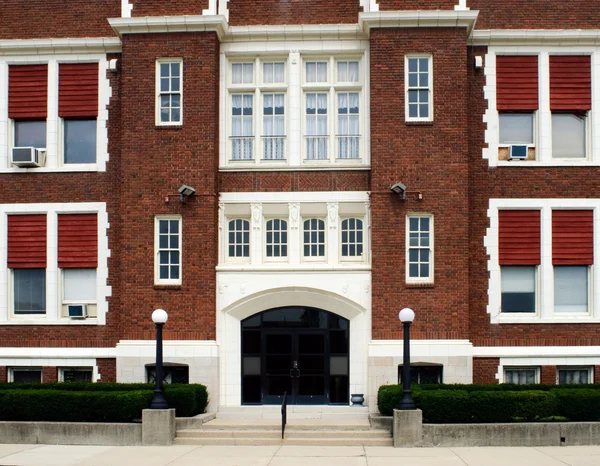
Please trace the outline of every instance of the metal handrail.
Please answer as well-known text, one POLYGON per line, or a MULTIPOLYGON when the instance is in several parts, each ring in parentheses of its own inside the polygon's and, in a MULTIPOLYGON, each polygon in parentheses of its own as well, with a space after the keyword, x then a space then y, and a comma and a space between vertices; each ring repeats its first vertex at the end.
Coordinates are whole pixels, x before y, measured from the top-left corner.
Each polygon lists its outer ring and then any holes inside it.
POLYGON ((287 391, 285 391, 283 396, 282 407, 281 405, 282 425, 282 440, 284 439, 285 425, 286 427, 287 419, 287 391))

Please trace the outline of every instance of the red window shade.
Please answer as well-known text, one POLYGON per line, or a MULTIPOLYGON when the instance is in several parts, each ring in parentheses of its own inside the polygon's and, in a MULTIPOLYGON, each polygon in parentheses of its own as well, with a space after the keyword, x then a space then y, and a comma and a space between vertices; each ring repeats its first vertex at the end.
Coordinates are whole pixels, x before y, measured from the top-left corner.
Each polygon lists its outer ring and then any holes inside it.
POLYGON ((540 211, 536 210, 532 211, 518 210, 513 211, 507 210, 501 210, 499 213, 499 261, 500 265, 540 265, 540 211))
POLYGON ((46 215, 10 215, 8 218, 8 267, 15 269, 45 269, 47 261, 47 236, 46 215))
POLYGON ((552 227, 553 265, 589 265, 593 264, 593 210, 568 211, 556 210, 552 212, 552 227))
POLYGON ((98 229, 97 214, 62 214, 58 216, 58 268, 96 268, 98 263, 98 229))
POLYGON ((9 118, 14 119, 46 119, 47 115, 48 89, 48 65, 9 65, 9 118))
POLYGON ((91 117, 96 118, 98 114, 98 73, 99 67, 98 63, 86 63, 82 64, 59 64, 59 116, 64 118, 67 117, 91 117))
POLYGON ((497 109, 500 111, 532 111, 538 109, 538 56, 496 56, 496 65, 497 109))
POLYGON ((591 110, 591 61, 590 56, 550 56, 550 104, 551 110, 566 110, 570 111, 579 110, 591 110))

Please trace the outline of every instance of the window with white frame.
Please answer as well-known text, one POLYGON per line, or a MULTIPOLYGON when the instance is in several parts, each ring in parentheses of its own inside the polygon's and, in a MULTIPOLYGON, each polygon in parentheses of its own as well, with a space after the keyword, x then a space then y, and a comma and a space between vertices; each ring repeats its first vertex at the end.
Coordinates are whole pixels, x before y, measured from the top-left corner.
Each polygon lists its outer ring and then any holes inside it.
POLYGON ((5 110, 8 123, 6 153, 0 153, 0 170, 32 169, 46 171, 74 170, 79 171, 104 170, 107 158, 106 113, 100 111, 105 108, 111 85, 106 77, 106 56, 83 54, 75 58, 36 57, 36 63, 25 62, 20 58, 8 63, 8 106, 5 110), (58 132, 58 137, 51 137, 50 131, 58 132))
POLYGON ((523 385, 534 384, 539 383, 539 379, 540 371, 539 367, 504 367, 504 378, 503 382, 505 383, 523 385))
POLYGON ((162 59, 157 61, 157 102, 156 106, 157 110, 157 125, 182 125, 183 81, 183 61, 180 59, 162 59))
POLYGON ((593 367, 559 367, 557 371, 557 383, 561 385, 566 384, 589 384, 593 383, 593 367))
POLYGON ((262 156, 264 160, 285 160, 285 94, 281 93, 264 93, 263 98, 263 152, 262 156))
POLYGON ((325 221, 318 218, 304 219, 303 226, 303 255, 305 259, 319 259, 325 257, 325 221))
POLYGON ((586 155, 587 114, 583 112, 575 113, 556 113, 552 112, 552 158, 577 159, 585 159, 586 155))
POLYGON ((432 57, 428 55, 426 56, 407 56, 405 60, 405 73, 406 103, 405 108, 407 121, 433 121, 432 101, 432 91, 433 87, 432 82, 432 57))
POLYGON ((492 231, 497 232, 497 237, 489 237, 488 250, 492 266, 490 275, 489 310, 493 322, 534 321, 550 321, 558 319, 583 322, 594 315, 592 272, 594 268, 594 212, 598 204, 595 200, 530 200, 526 203, 507 200, 490 200, 492 218, 498 223, 492 231), (495 206, 502 206, 498 211, 495 206))
POLYGON ((42 383, 42 369, 38 367, 8 367, 8 382, 13 383, 42 383))
POLYGON ((67 383, 74 382, 93 382, 93 367, 59 367, 58 370, 59 382, 63 382, 67 383))
POLYGON ((0 249, 4 249, 4 254, 0 253, 0 259, 4 264, 4 270, 0 269, 8 279, 8 292, 0 296, 0 320, 9 320, 28 325, 58 322, 80 324, 104 324, 107 307, 106 264, 108 253, 106 236, 105 205, 100 203, 74 203, 70 204, 37 204, 36 211, 45 213, 31 214, 31 205, 11 204, 0 205, 0 229, 6 232, 4 239, 0 238, 0 249))
POLYGON ((433 282, 433 216, 428 214, 410 214, 407 218, 406 259, 406 281, 415 283, 424 282, 433 282))
POLYGON ((239 219, 233 219, 228 222, 228 258, 250 258, 250 220, 237 218, 239 219))
POLYGON ((277 218, 277 219, 268 219, 265 226, 266 232, 265 245, 266 261, 272 261, 286 259, 288 255, 288 222, 284 219, 277 218))
POLYGON ((364 243, 363 230, 363 220, 359 218, 344 218, 341 223, 341 254, 342 260, 362 260, 364 243))
POLYGON ((306 160, 328 160, 328 93, 305 93, 305 116, 306 134, 305 138, 306 142, 306 160))
POLYGON ((182 220, 180 216, 160 216, 155 218, 155 284, 173 284, 177 285, 182 283, 182 220))

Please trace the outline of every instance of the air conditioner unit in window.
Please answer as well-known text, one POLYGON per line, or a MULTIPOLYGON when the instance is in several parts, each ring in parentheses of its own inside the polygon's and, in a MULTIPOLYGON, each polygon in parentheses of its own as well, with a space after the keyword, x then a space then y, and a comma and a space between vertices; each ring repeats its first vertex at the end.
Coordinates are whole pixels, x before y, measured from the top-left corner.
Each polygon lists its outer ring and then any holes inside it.
POLYGON ((528 146, 526 145, 511 145, 509 148, 509 160, 514 159, 519 160, 523 160, 527 159, 528 151, 528 146))
POLYGON ((22 168, 31 168, 44 166, 46 157, 46 148, 22 147, 14 147, 12 150, 11 159, 11 163, 22 168))
POLYGON ((68 312, 68 317, 71 319, 83 319, 87 318, 87 304, 69 304, 68 306, 67 304, 68 312))

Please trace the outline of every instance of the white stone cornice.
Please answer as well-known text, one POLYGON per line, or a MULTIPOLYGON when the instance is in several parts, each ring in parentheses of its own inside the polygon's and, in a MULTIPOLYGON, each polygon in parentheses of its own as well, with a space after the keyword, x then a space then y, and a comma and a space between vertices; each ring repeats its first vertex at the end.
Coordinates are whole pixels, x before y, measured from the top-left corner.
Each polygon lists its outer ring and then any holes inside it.
POLYGON ((119 38, 82 38, 48 39, 16 40, 0 40, 0 56, 27 55, 34 55, 96 53, 117 53, 121 52, 121 42, 119 38))
POLYGON ((186 32, 216 32, 221 41, 228 28, 227 18, 221 15, 211 15, 207 16, 199 15, 190 15, 188 16, 166 16, 123 18, 108 18, 109 23, 113 29, 120 37, 124 34, 159 33, 186 32))
POLYGON ((530 45, 538 46, 542 45, 555 46, 596 46, 600 45, 600 29, 582 30, 528 30, 479 30, 473 31, 469 41, 470 45, 490 46, 517 45, 523 46, 530 45))
POLYGON ((346 40, 351 39, 368 39, 367 34, 362 30, 358 24, 327 24, 323 25, 282 25, 260 26, 231 26, 223 39, 223 42, 233 42, 257 40, 279 41, 293 39, 301 40, 308 39, 346 40))
POLYGON ((389 11, 362 13, 359 14, 359 24, 364 32, 368 34, 372 28, 404 28, 427 27, 466 27, 469 35, 474 28, 479 12, 476 10, 459 10, 455 11, 437 10, 416 10, 412 11, 389 11))

